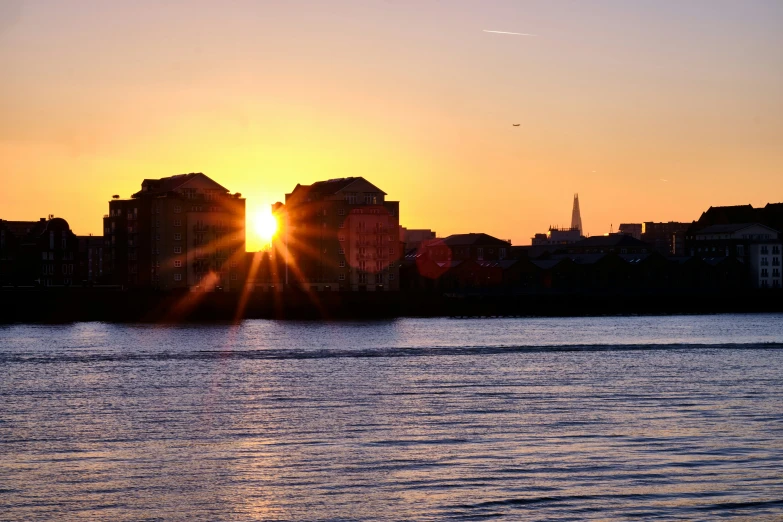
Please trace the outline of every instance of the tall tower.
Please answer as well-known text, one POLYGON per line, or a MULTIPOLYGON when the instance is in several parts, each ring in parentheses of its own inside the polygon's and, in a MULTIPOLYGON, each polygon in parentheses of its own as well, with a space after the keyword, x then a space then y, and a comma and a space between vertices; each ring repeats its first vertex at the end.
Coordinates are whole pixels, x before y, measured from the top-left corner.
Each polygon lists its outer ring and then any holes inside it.
POLYGON ((571 227, 573 229, 575 228, 579 230, 580 234, 582 234, 582 225, 579 202, 578 194, 574 194, 574 198, 572 214, 571 227))

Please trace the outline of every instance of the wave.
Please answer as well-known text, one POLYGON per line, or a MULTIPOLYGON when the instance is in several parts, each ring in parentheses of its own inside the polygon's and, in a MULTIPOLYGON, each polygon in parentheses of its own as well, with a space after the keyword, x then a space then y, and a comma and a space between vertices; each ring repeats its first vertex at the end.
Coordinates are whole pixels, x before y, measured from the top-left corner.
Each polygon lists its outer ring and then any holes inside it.
POLYGON ((264 349, 236 350, 232 349, 179 351, 146 351, 79 354, 71 352, 0 352, 0 363, 89 363, 135 361, 204 361, 234 359, 262 360, 277 359, 381 358, 404 357, 497 355, 521 353, 624 351, 697 350, 783 350, 783 342, 760 343, 690 344, 685 343, 643 344, 591 344, 520 346, 470 346, 448 347, 390 347, 343 349, 264 349))

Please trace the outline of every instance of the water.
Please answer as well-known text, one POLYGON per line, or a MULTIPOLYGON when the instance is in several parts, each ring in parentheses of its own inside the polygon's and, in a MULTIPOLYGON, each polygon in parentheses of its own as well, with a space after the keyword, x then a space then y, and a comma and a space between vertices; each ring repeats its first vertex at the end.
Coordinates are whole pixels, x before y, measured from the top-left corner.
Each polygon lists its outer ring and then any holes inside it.
POLYGON ((293 519, 418 520, 506 518, 540 520, 694 520, 783 520, 783 315, 725 315, 717 316, 466 320, 436 319, 334 324, 258 321, 229 325, 168 327, 87 323, 62 326, 0 326, 0 520, 232 520, 293 519))

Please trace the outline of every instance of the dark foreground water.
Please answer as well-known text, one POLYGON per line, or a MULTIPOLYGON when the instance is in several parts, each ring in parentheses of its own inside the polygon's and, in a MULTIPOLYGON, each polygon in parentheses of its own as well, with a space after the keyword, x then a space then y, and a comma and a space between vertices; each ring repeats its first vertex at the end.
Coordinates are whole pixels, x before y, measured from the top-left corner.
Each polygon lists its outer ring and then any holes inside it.
POLYGON ((460 519, 627 520, 783 520, 783 315, 464 320, 435 319, 341 324, 248 321, 240 325, 168 327, 99 324, 0 327, 0 520, 61 520, 460 519))

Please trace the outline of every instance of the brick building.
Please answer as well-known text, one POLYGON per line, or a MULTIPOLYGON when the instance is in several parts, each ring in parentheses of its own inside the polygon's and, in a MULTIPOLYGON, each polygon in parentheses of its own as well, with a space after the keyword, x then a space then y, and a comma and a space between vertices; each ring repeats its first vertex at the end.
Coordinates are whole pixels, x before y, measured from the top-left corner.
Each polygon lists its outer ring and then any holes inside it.
POLYGON ((399 289, 399 259, 402 253, 399 226, 399 201, 386 201, 386 193, 361 177, 349 177, 316 182, 311 185, 297 185, 291 193, 286 195, 285 204, 277 204, 272 208, 280 223, 281 231, 274 245, 276 255, 287 251, 287 266, 280 275, 284 284, 298 284, 306 289, 315 291, 356 290, 386 291, 399 289))
POLYGON ((228 190, 202 173, 189 173, 158 179, 144 179, 141 190, 125 200, 116 196, 109 203, 109 214, 104 217, 104 239, 105 273, 113 283, 139 288, 209 290, 235 290, 243 287, 245 275, 245 201, 240 194, 230 194, 228 190))

